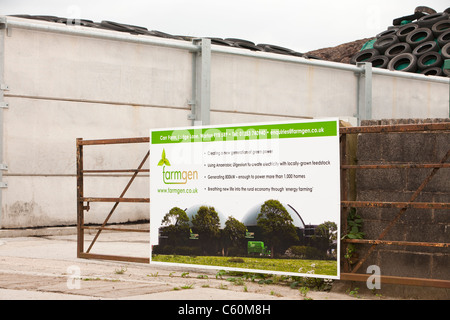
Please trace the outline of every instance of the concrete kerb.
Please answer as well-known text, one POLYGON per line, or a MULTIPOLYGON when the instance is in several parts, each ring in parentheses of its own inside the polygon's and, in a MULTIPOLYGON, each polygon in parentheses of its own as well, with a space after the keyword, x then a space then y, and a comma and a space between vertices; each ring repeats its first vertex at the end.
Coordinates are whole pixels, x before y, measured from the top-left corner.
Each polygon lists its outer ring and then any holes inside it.
MULTIPOLYGON (((22 228, 10 228, 0 229, 0 238, 28 237, 49 236, 77 235, 77 226, 53 226, 51 227, 22 228)), ((148 229, 148 223, 140 223, 136 224, 126 224, 125 228, 136 229, 148 229)), ((92 230, 86 229, 85 232, 86 235, 94 234, 98 231, 93 229, 92 230)), ((115 231, 104 230, 102 233, 114 233, 115 231)))
POLYGON ((70 226, 66 227, 37 228, 5 229, 0 229, 0 238, 10 238, 23 237, 44 236, 56 236, 69 235, 73 235, 77 233, 77 228, 74 226, 70 226))

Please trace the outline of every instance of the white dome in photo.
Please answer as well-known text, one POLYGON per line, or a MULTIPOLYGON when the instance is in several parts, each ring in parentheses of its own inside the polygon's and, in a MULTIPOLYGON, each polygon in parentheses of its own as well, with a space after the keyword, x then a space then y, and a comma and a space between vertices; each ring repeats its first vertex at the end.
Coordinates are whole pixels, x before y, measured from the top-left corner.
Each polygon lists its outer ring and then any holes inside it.
MULTIPOLYGON (((257 218, 260 213, 261 207, 264 203, 259 203, 261 204, 256 205, 249 210, 243 218, 241 222, 246 226, 256 226, 257 224, 257 218)), ((302 229, 306 228, 303 220, 300 215, 291 205, 284 203, 282 203, 282 204, 290 215, 293 220, 293 222, 294 226, 298 228, 302 229)))

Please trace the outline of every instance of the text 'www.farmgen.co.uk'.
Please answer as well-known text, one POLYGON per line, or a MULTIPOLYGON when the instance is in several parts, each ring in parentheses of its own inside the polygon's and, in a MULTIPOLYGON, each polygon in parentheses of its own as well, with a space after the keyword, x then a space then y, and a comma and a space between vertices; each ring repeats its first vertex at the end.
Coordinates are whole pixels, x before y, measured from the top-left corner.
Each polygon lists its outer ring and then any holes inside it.
POLYGON ((158 189, 158 193, 178 194, 188 194, 193 193, 191 194, 198 193, 198 189, 196 188, 164 188, 162 189, 158 189))

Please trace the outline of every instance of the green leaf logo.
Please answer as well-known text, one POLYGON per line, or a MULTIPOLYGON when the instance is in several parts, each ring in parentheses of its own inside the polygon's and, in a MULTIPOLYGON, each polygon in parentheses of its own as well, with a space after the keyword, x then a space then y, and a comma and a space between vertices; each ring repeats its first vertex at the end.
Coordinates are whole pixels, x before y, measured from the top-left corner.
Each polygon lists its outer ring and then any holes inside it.
POLYGON ((169 161, 166 157, 165 150, 163 149, 162 153, 162 157, 160 161, 158 162, 158 166, 161 166, 165 165, 169 166, 171 165, 169 161))

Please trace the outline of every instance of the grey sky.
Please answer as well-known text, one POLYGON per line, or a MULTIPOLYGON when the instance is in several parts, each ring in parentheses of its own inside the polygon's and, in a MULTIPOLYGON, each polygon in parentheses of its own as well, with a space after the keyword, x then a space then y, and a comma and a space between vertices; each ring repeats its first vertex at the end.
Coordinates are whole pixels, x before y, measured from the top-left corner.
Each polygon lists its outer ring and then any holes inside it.
POLYGON ((197 0, 184 1, 180 0, 130 0, 126 1, 90 0, 42 0, 38 1, 26 0, 0 0, 0 15, 18 14, 45 15, 55 15, 61 17, 90 19, 98 22, 105 20, 143 26, 151 30, 157 30, 176 35, 187 35, 201 37, 242 38, 258 43, 266 43, 283 46, 301 52, 334 46, 347 42, 374 36, 392 24, 392 20, 398 17, 413 14, 415 7, 423 5, 433 8, 440 13, 450 5, 449 0, 380 0, 376 1, 346 0, 335 1, 313 0, 306 1, 296 0, 229 0, 225 1, 197 0))

